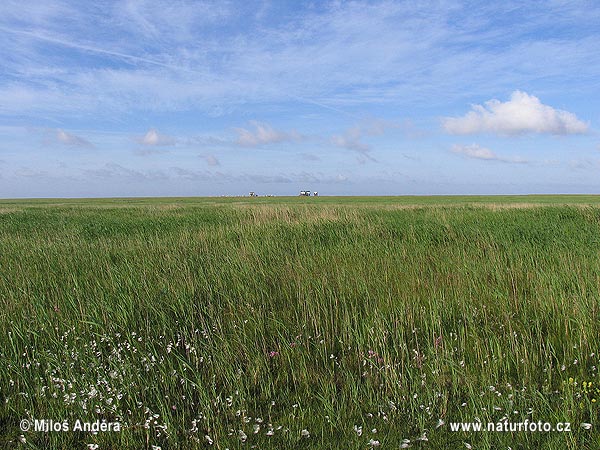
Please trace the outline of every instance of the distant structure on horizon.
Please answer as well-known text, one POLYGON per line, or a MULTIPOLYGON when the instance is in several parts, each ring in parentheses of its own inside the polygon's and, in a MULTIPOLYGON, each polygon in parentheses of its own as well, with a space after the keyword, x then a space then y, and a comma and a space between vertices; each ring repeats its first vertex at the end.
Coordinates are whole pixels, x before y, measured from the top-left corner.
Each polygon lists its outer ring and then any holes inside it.
POLYGON ((250 191, 249 194, 250 197, 258 197, 258 193, 257 195, 254 191, 250 191))
POLYGON ((299 195, 302 196, 311 196, 311 191, 309 190, 302 190, 299 195))

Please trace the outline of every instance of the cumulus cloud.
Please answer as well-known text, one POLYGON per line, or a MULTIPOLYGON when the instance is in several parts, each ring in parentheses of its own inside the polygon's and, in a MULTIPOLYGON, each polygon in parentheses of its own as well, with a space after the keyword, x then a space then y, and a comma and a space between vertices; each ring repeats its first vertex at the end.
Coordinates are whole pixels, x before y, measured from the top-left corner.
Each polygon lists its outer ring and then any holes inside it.
POLYGON ((484 105, 473 105, 472 110, 464 116, 454 118, 450 117, 443 119, 443 127, 450 134, 461 134, 492 133, 504 135, 516 135, 530 133, 541 133, 557 135, 578 134, 587 132, 588 125, 577 118, 575 114, 565 111, 556 109, 544 104, 536 97, 521 91, 513 92, 509 101, 503 102, 495 99, 487 101, 484 105))
POLYGON ((176 144, 176 139, 170 136, 161 134, 155 129, 151 127, 145 135, 137 140, 140 144, 147 146, 170 146, 176 144))
POLYGON ((253 147, 287 141, 299 141, 303 137, 295 131, 289 132, 284 132, 273 129, 270 125, 251 120, 250 124, 255 128, 252 130, 241 128, 236 128, 235 130, 238 135, 236 142, 238 145, 246 147, 253 147))
POLYGON ((93 148, 94 146, 90 142, 83 138, 67 132, 61 129, 57 129, 55 133, 55 137, 58 142, 62 144, 75 147, 88 148, 93 148))
POLYGON ((527 163, 528 161, 518 157, 514 158, 509 158, 499 157, 496 153, 489 149, 476 144, 472 144, 470 145, 454 145, 451 150, 453 153, 458 154, 471 159, 491 160, 509 163, 527 163))

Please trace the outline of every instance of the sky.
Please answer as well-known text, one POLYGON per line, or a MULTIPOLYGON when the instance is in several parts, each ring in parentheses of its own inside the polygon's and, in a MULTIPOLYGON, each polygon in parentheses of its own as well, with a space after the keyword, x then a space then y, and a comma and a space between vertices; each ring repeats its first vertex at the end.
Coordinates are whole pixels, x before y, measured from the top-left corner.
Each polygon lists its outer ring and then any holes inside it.
POLYGON ((312 1, 205 1, 129 0, 115 1, 3 0, 0 6, 0 197, 216 196, 221 195, 297 195, 300 190, 318 191, 323 195, 600 193, 600 57, 600 3, 596 1, 312 1))

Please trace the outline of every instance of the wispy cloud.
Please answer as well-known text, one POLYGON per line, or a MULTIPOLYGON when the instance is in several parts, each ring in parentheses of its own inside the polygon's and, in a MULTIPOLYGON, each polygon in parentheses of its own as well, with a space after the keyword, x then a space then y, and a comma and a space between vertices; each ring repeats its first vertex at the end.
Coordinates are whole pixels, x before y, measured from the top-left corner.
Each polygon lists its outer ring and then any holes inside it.
POLYGON ((252 104, 302 102, 340 116, 346 106, 391 103, 403 105, 426 102, 439 104, 441 98, 464 98, 466 90, 474 95, 502 87, 526 86, 540 78, 539 61, 543 61, 544 78, 557 89, 565 82, 585 87, 600 74, 597 65, 590 64, 600 43, 595 27, 599 18, 598 10, 577 5, 567 6, 554 3, 543 8, 507 3, 479 3, 476 13, 472 7, 441 4, 435 11, 422 4, 399 2, 349 2, 325 4, 320 8, 295 7, 290 20, 282 21, 277 8, 265 4, 266 13, 254 18, 251 5, 213 2, 122 1, 103 8, 85 7, 80 1, 28 2, 28 14, 24 15, 20 2, 5 0, 0 7, 0 27, 7 39, 0 52, 6 70, 17 76, 0 85, 1 112, 28 114, 46 112, 65 114, 84 111, 113 115, 114 111, 149 110, 229 110, 252 104), (533 31, 557 28, 577 30, 554 40, 533 31), (513 23, 510 36, 505 33, 504 23, 513 23), (56 73, 41 73, 47 67, 57 68, 56 73), (236 26, 243 19, 247 27, 236 26), (48 51, 48 47, 67 51, 48 51), (496 24, 493 17, 503 17, 496 24))
POLYGON ((156 170, 150 171, 144 171, 131 169, 116 163, 107 163, 98 168, 84 170, 84 175, 102 179, 114 179, 138 181, 149 181, 164 180, 168 178, 167 174, 165 172, 156 170))
POLYGON ((207 155, 200 155, 201 158, 205 161, 207 165, 214 167, 220 165, 220 161, 214 155, 210 154, 205 154, 207 155))
POLYGON ((285 132, 276 130, 268 124, 255 121, 251 121, 250 123, 255 129, 237 128, 235 130, 238 135, 236 142, 238 145, 246 147, 253 147, 289 141, 298 141, 302 139, 301 135, 295 131, 285 132))
MULTIPOLYGON (((359 126, 355 126, 348 129, 342 134, 333 135, 330 140, 331 144, 341 148, 344 148, 358 152, 363 156, 367 156, 367 153, 371 150, 370 146, 362 141, 363 133, 359 126)), ((370 160, 373 157, 368 156, 370 160)))
POLYGON ((94 148, 93 144, 87 140, 81 137, 71 133, 65 131, 61 129, 57 129, 54 134, 56 141, 62 144, 69 146, 85 148, 94 148))
POLYGON ((405 137, 414 138, 422 137, 426 134, 425 131, 417 128, 412 120, 408 119, 400 120, 393 120, 378 118, 365 120, 362 123, 361 127, 365 134, 373 136, 377 136, 385 134, 389 130, 399 130, 405 137))
POLYGON ((342 134, 335 134, 330 137, 329 142, 336 147, 343 148, 357 152, 364 158, 373 161, 377 161, 370 154, 372 148, 368 143, 364 142, 364 138, 370 136, 382 136, 387 130, 392 129, 413 130, 408 121, 396 121, 380 119, 372 119, 366 120, 345 130, 342 134))
POLYGON ((320 161, 321 159, 320 157, 312 153, 301 153, 300 156, 303 160, 310 161, 320 161))
POLYGON ((592 170, 597 171, 600 167, 600 161, 596 158, 586 158, 582 159, 575 159, 568 161, 569 168, 579 170, 592 170))
POLYGON ((78 44, 75 42, 51 36, 41 32, 36 32, 26 31, 0 26, 0 31, 4 32, 28 37, 37 40, 39 40, 78 50, 85 52, 95 53, 118 58, 124 60, 134 62, 140 62, 177 70, 185 70, 184 68, 177 66, 172 66, 153 59, 146 58, 120 52, 108 50, 93 46, 88 45, 78 44))
POLYGON ((143 137, 137 139, 138 143, 145 146, 170 146, 174 145, 177 141, 175 138, 167 135, 161 134, 155 129, 151 128, 143 137))
POLYGON ((134 150, 134 155, 139 156, 145 157, 167 153, 168 151, 164 149, 145 147, 141 148, 139 148, 134 150))
POLYGON ((134 24, 139 34, 150 40, 167 40, 173 42, 184 42, 193 37, 196 29, 200 26, 206 26, 227 20, 236 11, 229 2, 217 1, 182 0, 175 3, 169 1, 153 0, 129 1, 117 2, 113 10, 116 16, 134 24))
MULTIPOLYGON (((114 192, 120 180, 123 192, 137 176, 145 192, 160 193, 162 183, 153 183, 152 172, 158 169, 176 186, 187 180, 190 186, 220 184, 220 193, 243 185, 243 192, 264 180, 291 180, 280 193, 305 179, 308 187, 339 173, 352 179, 339 192, 377 192, 377 186, 357 187, 365 180, 384 180, 378 170, 409 171, 428 188, 445 173, 466 184, 482 179, 482 174, 468 170, 474 161, 487 169, 485 181, 525 186, 569 172, 568 160, 590 159, 598 140, 592 131, 598 119, 590 100, 599 97, 600 65, 595 63, 600 45, 600 4, 588 1, 523 2, 519 0, 458 2, 443 0, 434 3, 382 0, 307 2, 245 2, 241 0, 129 0, 94 3, 74 0, 28 0, 0 1, 0 122, 17 129, 3 133, 0 150, 10 169, 2 171, 7 180, 15 167, 35 167, 52 172, 54 161, 67 155, 69 164, 59 176, 80 175, 84 192, 114 192), (451 166, 441 168, 431 155, 441 144, 449 152, 453 143, 462 143, 454 136, 440 136, 440 131, 453 135, 492 134, 476 140, 484 147, 464 145, 443 160, 451 166), (522 173, 500 163, 525 162, 511 155, 535 148, 522 156, 534 158, 522 173), (88 190, 86 169, 107 159, 121 167, 95 166, 96 174, 88 190), (542 173, 543 159, 564 158, 552 173, 542 173), (168 167, 178 165, 191 173, 184 180, 168 167), (64 152, 94 144, 95 152, 64 152), (327 171, 325 175, 300 173, 302 169, 327 171), (529 134, 517 143, 503 137, 529 134), (381 164, 357 166, 376 158, 381 164), (570 135, 570 139, 553 139, 546 136, 570 135), (40 151, 41 140, 52 144, 40 151), (100 175, 112 177, 109 184, 100 175)), ((592 170, 577 172, 577 176, 598 184, 592 170)), ((389 182, 381 193, 396 192, 397 183, 389 182)))
POLYGON ((482 147, 476 144, 469 145, 454 145, 451 152, 465 156, 469 158, 489 160, 494 160, 498 159, 497 155, 492 151, 488 148, 482 147))
MULTIPOLYGON (((142 181, 168 180, 175 181, 180 180, 197 181, 232 184, 231 183, 246 184, 250 183, 258 185, 304 183, 321 184, 341 183, 350 180, 347 175, 339 174, 335 175, 309 171, 272 173, 256 172, 228 172, 217 170, 196 169, 173 166, 163 170, 137 170, 112 162, 96 168, 85 170, 82 174, 87 177, 92 177, 105 180, 142 181)), ((34 172, 23 176, 35 176, 34 172)))
POLYGON ((515 91, 508 102, 502 102, 495 99, 487 101, 484 105, 473 105, 472 110, 462 117, 454 118, 444 118, 443 123, 444 130, 452 134, 462 134, 493 133, 503 135, 516 135, 530 133, 544 133, 558 135, 586 133, 588 129, 588 125, 577 118, 575 114, 565 111, 556 109, 544 104, 536 97, 520 91, 515 91))
POLYGON ((491 150, 478 144, 462 145, 457 144, 452 147, 451 151, 456 154, 469 158, 491 161, 496 161, 508 163, 514 163, 523 164, 528 163, 528 161, 519 157, 511 158, 501 157, 491 150))
POLYGON ((43 178, 48 176, 48 172, 44 170, 39 170, 28 168, 22 167, 14 171, 14 175, 17 177, 30 178, 43 178))

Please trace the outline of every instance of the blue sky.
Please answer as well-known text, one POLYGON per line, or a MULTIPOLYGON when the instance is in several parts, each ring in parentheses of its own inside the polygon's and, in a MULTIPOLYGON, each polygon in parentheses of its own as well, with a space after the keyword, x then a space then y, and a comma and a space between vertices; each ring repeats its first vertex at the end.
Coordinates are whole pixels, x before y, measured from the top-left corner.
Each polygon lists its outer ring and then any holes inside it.
POLYGON ((0 197, 42 197, 225 195, 260 194, 293 195, 306 188, 327 195, 562 193, 600 193, 600 57, 600 4, 596 1, 493 2, 483 1, 371 1, 367 2, 227 1, 2 1, 0 9, 0 197))

